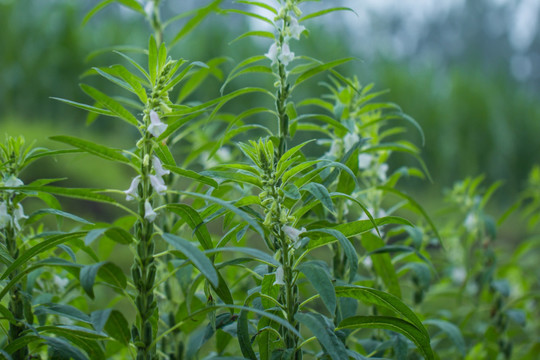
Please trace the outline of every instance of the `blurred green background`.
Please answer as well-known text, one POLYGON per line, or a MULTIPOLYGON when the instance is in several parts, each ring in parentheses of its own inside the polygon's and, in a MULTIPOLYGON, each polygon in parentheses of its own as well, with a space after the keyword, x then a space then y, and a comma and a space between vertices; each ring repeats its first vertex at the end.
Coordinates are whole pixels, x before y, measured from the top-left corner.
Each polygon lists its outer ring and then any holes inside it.
MULTIPOLYGON (((353 55, 360 59, 342 70, 349 76, 357 75, 363 84, 374 82, 377 89, 390 89, 384 100, 395 102, 420 123, 427 135, 423 155, 434 180, 433 192, 438 193, 458 179, 485 173, 489 182, 504 179, 503 202, 509 203, 525 183, 528 172, 538 160, 540 125, 540 106, 538 100, 540 68, 540 43, 537 34, 539 2, 532 0, 351 0, 308 3, 306 8, 334 5, 351 6, 356 13, 339 13, 307 21, 309 36, 300 43, 295 42, 293 51, 326 60, 353 55)), ((91 67, 110 65, 122 60, 109 52, 88 58, 93 51, 116 45, 145 47, 150 29, 140 15, 114 4, 82 26, 83 15, 99 1, 46 0, 0 0, 0 120, 0 133, 24 134, 27 140, 37 139, 39 144, 57 147, 46 137, 58 134, 70 134, 95 140, 114 147, 130 146, 133 134, 126 133, 121 123, 102 118, 85 128, 86 113, 49 98, 55 96, 88 103, 78 85, 82 74, 91 67)), ((256 29, 262 25, 236 16, 213 14, 171 51, 177 57, 205 61, 221 55, 231 58, 222 65, 225 73, 246 56, 266 53, 269 40, 250 39, 228 44, 249 27, 256 29)), ((68 177, 78 186, 126 188, 132 173, 88 156, 80 155, 39 164, 28 177, 68 177)), ((210 2, 162 0, 163 18, 210 2)), ((219 94, 219 81, 209 80, 203 89, 191 97, 207 99, 219 94)), ((117 90, 99 79, 85 78, 85 82, 96 84, 107 93, 117 94, 117 90)), ((325 89, 313 82, 301 91, 319 93, 325 89)), ((420 146, 420 136, 411 130, 407 136, 420 146)), ((223 0, 222 8, 236 7, 231 1, 223 0)))

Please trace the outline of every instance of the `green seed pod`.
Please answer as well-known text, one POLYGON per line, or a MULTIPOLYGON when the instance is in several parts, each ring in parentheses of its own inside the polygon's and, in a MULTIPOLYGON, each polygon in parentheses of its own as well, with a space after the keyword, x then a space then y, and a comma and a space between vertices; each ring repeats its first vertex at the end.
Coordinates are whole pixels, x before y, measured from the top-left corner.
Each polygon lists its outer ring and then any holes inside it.
POLYGON ((150 321, 147 321, 144 325, 144 338, 143 340, 145 345, 149 347, 153 340, 153 330, 150 321))
POLYGON ((140 341, 139 334, 137 327, 134 324, 131 329, 131 334, 132 342, 136 342, 140 341))

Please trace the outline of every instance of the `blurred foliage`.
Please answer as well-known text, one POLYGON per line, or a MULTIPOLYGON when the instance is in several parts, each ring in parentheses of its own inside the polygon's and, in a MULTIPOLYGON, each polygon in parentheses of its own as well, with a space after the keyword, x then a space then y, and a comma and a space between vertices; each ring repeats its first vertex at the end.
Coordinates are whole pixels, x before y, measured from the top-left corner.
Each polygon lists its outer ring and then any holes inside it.
MULTIPOLYGON (((407 21, 391 14, 375 17, 371 24, 374 34, 357 34, 352 22, 351 38, 335 38, 325 23, 315 25, 299 50, 307 54, 322 54, 323 61, 350 53, 350 46, 363 60, 348 66, 350 71, 360 74, 360 78, 375 82, 378 89, 390 89, 392 99, 419 122, 425 131, 427 141, 423 156, 437 186, 448 187, 456 180, 472 174, 486 173, 488 182, 503 178, 507 184, 505 195, 515 195, 524 184, 524 180, 533 163, 531 156, 539 148, 537 139, 539 110, 531 84, 532 78, 525 83, 516 82, 507 70, 512 56, 511 36, 506 28, 518 5, 510 2, 503 6, 484 1, 465 1, 462 6, 422 24, 425 35, 411 42, 407 55, 391 57, 381 50, 380 32, 385 31, 386 39, 403 34, 407 21), (498 19, 501 25, 496 32, 491 24, 498 19), (358 38, 365 39, 372 36, 371 40, 358 45, 358 38)), ((83 112, 50 100, 52 96, 84 101, 86 96, 74 86, 74 80, 91 67, 114 63, 116 55, 108 51, 86 58, 97 50, 119 45, 143 46, 150 26, 133 13, 114 5, 104 10, 102 15, 81 26, 84 15, 97 1, 85 3, 63 0, 1 0, 0 5, 0 22, 5 26, 0 35, 2 54, 0 58, 0 122, 4 124, 8 116, 19 121, 21 127, 35 126, 36 122, 80 124, 86 116, 83 112), (118 26, 117 21, 120 16, 123 26, 118 26)), ((173 56, 202 61, 225 55, 227 60, 220 66, 225 76, 242 59, 248 57, 257 45, 262 55, 268 46, 266 40, 252 38, 230 43, 251 22, 231 15, 213 15, 202 24, 195 33, 185 38, 171 50, 173 56)), ((205 82, 205 87, 187 98, 205 99, 217 95, 222 82, 219 78, 205 82)), ((325 91, 322 86, 313 86, 300 88, 298 94, 316 96, 325 91)), ((117 129, 114 123, 102 120, 93 125, 105 132, 117 129)), ((166 19, 179 4, 164 0, 163 13, 166 19)), ((93 77, 90 83, 97 81, 100 88, 114 92, 108 83, 93 77)), ((202 2, 189 1, 182 4, 184 9, 202 2)), ((339 17, 329 17, 330 21, 339 21, 339 17)), ((247 96, 245 102, 256 101, 247 96)), ((403 35, 399 41, 409 41, 403 35)), ((225 1, 224 8, 232 5, 225 1)))

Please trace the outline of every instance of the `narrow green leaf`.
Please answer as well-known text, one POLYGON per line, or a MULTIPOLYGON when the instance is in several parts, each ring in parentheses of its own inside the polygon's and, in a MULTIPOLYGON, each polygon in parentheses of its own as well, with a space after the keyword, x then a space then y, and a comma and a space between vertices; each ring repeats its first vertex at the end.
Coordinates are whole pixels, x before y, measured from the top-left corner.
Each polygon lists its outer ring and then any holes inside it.
POLYGON ((378 305, 395 312, 403 317, 417 328, 422 333, 427 337, 429 336, 426 329, 413 311, 397 297, 388 293, 367 287, 359 286, 339 286, 335 288, 337 297, 350 297, 368 303, 378 305))
POLYGON ((308 79, 322 72, 333 68, 340 65, 354 60, 351 56, 350 58, 339 59, 320 65, 314 67, 306 71, 299 76, 296 80, 293 88, 297 86, 308 79))
POLYGON ((144 75, 147 80, 150 81, 150 75, 144 70, 145 69, 130 57, 126 55, 121 52, 117 51, 112 51, 115 53, 121 56, 129 62, 143 75, 144 75))
POLYGON ((386 192, 394 194, 408 201, 411 207, 416 210, 420 214, 421 214, 428 223, 432 229, 435 235, 441 244, 443 244, 442 239, 435 225, 427 213, 420 204, 413 199, 413 198, 394 188, 385 186, 377 186, 377 188, 386 192))
POLYGON ((275 266, 279 266, 279 263, 270 255, 260 250, 254 248, 244 247, 217 247, 217 248, 205 251, 206 254, 212 254, 222 252, 231 252, 240 253, 248 255, 252 257, 256 260, 269 265, 275 266))
POLYGON ((73 346, 68 342, 61 338, 57 337, 50 337, 42 336, 42 337, 53 352, 52 354, 52 358, 55 358, 59 356, 66 358, 77 360, 88 360, 88 358, 77 348, 73 346))
POLYGON ((267 10, 271 12, 276 15, 278 15, 278 11, 273 7, 263 2, 256 1, 242 0, 238 0, 237 3, 247 4, 259 7, 267 10))
POLYGON ((218 287, 219 285, 219 278, 217 272, 212 263, 201 251, 188 241, 172 234, 166 233, 162 235, 163 239, 171 245, 177 250, 184 254, 194 265, 208 280, 213 286, 218 287))
POLYGON ((170 47, 176 43, 181 39, 188 34, 209 15, 213 11, 218 9, 218 5, 220 4, 221 0, 215 0, 208 5, 197 10, 194 16, 189 20, 186 23, 182 28, 176 35, 170 43, 170 47))
POLYGON ((65 304, 48 303, 37 306, 33 312, 37 316, 44 314, 49 314, 67 317, 73 320, 80 321, 85 323, 90 324, 90 318, 87 314, 76 308, 70 305, 65 304))
POLYGON ((152 36, 150 36, 148 48, 148 66, 150 78, 150 83, 151 81, 152 86, 155 86, 156 82, 158 59, 158 53, 157 44, 155 38, 152 36))
POLYGON ((106 107, 112 112, 119 118, 137 127, 139 123, 135 116, 127 110, 117 101, 107 95, 96 89, 90 86, 85 84, 80 84, 82 90, 99 103, 106 107))
POLYGON ((113 3, 114 3, 115 0, 104 0, 96 5, 93 9, 90 10, 84 18, 82 22, 83 26, 84 25, 98 12, 107 6, 113 3))
POLYGON ((431 325, 438 327, 444 333, 448 336, 456 346, 461 355, 464 356, 466 355, 466 344, 464 339, 459 328, 455 325, 447 321, 439 319, 429 319, 424 321, 424 324, 431 325))
POLYGON ((252 17, 256 19, 260 20, 267 23, 273 27, 275 26, 272 20, 269 19, 261 15, 254 13, 246 11, 235 9, 229 9, 225 11, 227 12, 236 13, 244 15, 248 17, 252 17))
POLYGON ((345 235, 335 228, 330 229, 316 229, 304 232, 304 236, 309 236, 313 234, 322 233, 330 235, 338 240, 344 251, 349 267, 349 282, 354 281, 358 268, 358 256, 356 250, 352 244, 345 235))
POLYGON ((355 316, 343 320, 339 325, 340 329, 376 328, 380 328, 398 332, 404 335, 414 342, 426 360, 434 360, 435 358, 430 343, 429 336, 425 333, 421 331, 415 326, 407 321, 398 318, 383 316, 355 316))
POLYGON ((315 336, 326 352, 332 360, 343 360, 349 358, 344 344, 336 335, 334 331, 332 321, 319 314, 311 313, 297 313, 294 318, 308 328, 315 336))
POLYGON ((300 22, 317 17, 333 12, 340 11, 348 11, 352 12, 356 14, 356 13, 353 9, 346 7, 336 7, 332 8, 326 9, 320 11, 309 14, 299 19, 300 22))
POLYGON ((312 182, 301 187, 299 190, 302 191, 302 190, 307 191, 313 195, 316 199, 320 201, 323 206, 328 210, 333 213, 335 213, 335 209, 331 198, 327 188, 318 183, 312 182))
POLYGON ((298 266, 298 270, 304 274, 308 279, 309 281, 317 291, 330 314, 334 314, 335 313, 337 301, 333 284, 328 272, 317 262, 312 261, 308 261, 298 266))
POLYGON ((81 269, 79 277, 80 283, 83 289, 90 298, 94 299, 95 295, 94 294, 93 288, 97 274, 99 270, 106 262, 98 262, 100 263, 85 266, 81 269))
POLYGON ((190 206, 185 204, 167 204, 166 207, 181 217, 184 222, 188 224, 195 234, 200 243, 205 250, 211 249, 214 247, 212 241, 211 236, 204 222, 197 211, 190 206))
POLYGON ((248 184, 253 185, 259 188, 262 188, 262 184, 259 178, 242 172, 238 172, 218 171, 208 170, 210 171, 204 171, 203 174, 208 175, 212 177, 220 178, 228 180, 232 180, 239 183, 244 183, 248 184))
POLYGON ((78 138, 69 136, 53 136, 49 139, 56 141, 68 144, 108 160, 116 161, 125 163, 129 163, 129 161, 126 157, 121 154, 121 150, 111 148, 78 138))
POLYGON ((209 177, 200 174, 191 170, 183 169, 179 167, 165 164, 164 163, 163 167, 169 170, 178 175, 192 179, 204 184, 217 188, 218 187, 218 183, 216 181, 209 177))
POLYGON ((105 330, 107 334, 122 344, 127 346, 129 343, 131 338, 131 334, 129 329, 129 325, 123 314, 117 310, 112 310, 110 315, 105 326, 105 330))
POLYGON ((266 38, 274 39, 275 37, 274 33, 267 31, 251 31, 244 33, 236 38, 230 42, 229 41, 229 45, 239 40, 249 37, 254 36, 266 38))
POLYGON ((264 232, 260 225, 249 215, 245 212, 225 201, 221 199, 215 197, 202 194, 195 193, 189 192, 180 192, 186 195, 199 198, 218 204, 239 216, 243 219, 256 231, 264 238, 264 232))
POLYGON ((111 111, 93 106, 88 105, 61 98, 51 97, 51 99, 57 100, 68 104, 88 111, 94 113, 109 116, 115 116, 115 114, 111 111))
MULTIPOLYGON (((391 258, 389 254, 373 254, 371 257, 375 271, 378 276, 383 282, 389 292, 399 298, 402 298, 401 290, 395 268, 392 263, 391 258)), ((368 252, 372 252, 385 246, 385 242, 379 237, 368 232, 362 235, 361 240, 362 245, 368 252)))
POLYGON ((77 216, 60 210, 52 209, 42 209, 35 212, 30 215, 29 216, 30 219, 35 216, 37 216, 43 214, 50 214, 67 218, 75 221, 78 222, 86 224, 93 225, 94 224, 84 219, 77 216))
POLYGON ((237 320, 237 333, 240 349, 244 357, 251 360, 257 360, 257 356, 253 350, 250 339, 248 327, 248 319, 247 317, 248 313, 246 310, 242 310, 237 320))

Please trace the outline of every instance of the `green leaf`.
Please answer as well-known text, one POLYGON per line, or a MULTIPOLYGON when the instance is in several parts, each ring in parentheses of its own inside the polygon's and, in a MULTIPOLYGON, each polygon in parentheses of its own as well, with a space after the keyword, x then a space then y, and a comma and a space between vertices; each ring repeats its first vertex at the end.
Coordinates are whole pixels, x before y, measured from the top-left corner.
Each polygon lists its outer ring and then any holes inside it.
POLYGON ((252 17, 256 19, 260 20, 267 23, 273 27, 275 26, 272 20, 269 19, 261 15, 254 13, 246 11, 235 9, 229 9, 225 11, 228 12, 236 13, 244 15, 248 17, 252 17))
POLYGON ((316 199, 320 201, 323 206, 328 210, 333 213, 335 213, 335 209, 331 198, 327 188, 322 185, 318 183, 311 182, 303 186, 299 189, 300 191, 305 190, 312 194, 316 199))
POLYGON ((308 328, 315 336, 332 360, 343 360, 349 358, 344 344, 336 335, 334 331, 332 321, 319 314, 309 313, 297 313, 294 318, 308 328))
POLYGON ((101 333, 104 329, 107 322, 112 311, 113 310, 109 308, 109 309, 93 311, 90 316, 90 320, 92 325, 97 332, 101 333))
POLYGON ((435 235, 441 244, 443 244, 442 239, 436 227, 427 213, 413 198, 394 188, 385 186, 377 186, 377 188, 386 192, 394 194, 408 201, 411 207, 421 214, 428 223, 432 229, 435 235))
POLYGON ((85 266, 81 269, 79 277, 80 282, 83 289, 91 299, 95 299, 93 288, 97 274, 101 266, 105 265, 105 262, 101 262, 99 263, 85 266))
POLYGON ((338 240, 344 251, 345 256, 347 257, 347 261, 349 266, 349 282, 354 281, 358 268, 358 256, 354 247, 347 237, 335 228, 331 229, 316 229, 308 231, 303 233, 303 235, 309 237, 314 234, 322 233, 330 235, 338 240))
MULTIPOLYGON (((371 257, 375 271, 378 276, 383 282, 389 292, 399 298, 402 296, 398 278, 389 254, 378 254, 370 256, 371 257)), ((372 252, 385 246, 385 242, 379 237, 368 232, 362 235, 361 240, 362 245, 368 252, 372 252)))
POLYGON ((56 141, 68 144, 95 155, 108 160, 117 161, 125 163, 129 163, 129 161, 126 157, 121 154, 121 150, 111 148, 78 138, 69 136, 53 136, 49 139, 56 141))
MULTIPOLYGON (((6 278, 15 271, 14 270, 22 266, 35 256, 42 253, 67 241, 76 238, 80 238, 86 235, 85 231, 81 232, 62 234, 56 235, 45 239, 20 254, 18 258, 14 260, 12 264, 6 269, 0 278, 1 281, 6 278)), ((0 301, 5 294, 6 288, 5 286, 0 295, 0 301)))
POLYGON ((455 325, 447 321, 438 319, 429 319, 424 321, 424 324, 433 325, 437 327, 448 336, 456 346, 462 356, 466 356, 466 344, 464 339, 459 328, 455 325))
POLYGON ((218 183, 210 177, 202 175, 196 172, 189 170, 183 169, 179 167, 164 164, 163 167, 173 172, 178 175, 192 179, 204 184, 217 188, 218 187, 218 183))
POLYGON ((256 221, 250 216, 245 212, 225 201, 221 199, 215 197, 202 194, 195 193, 189 192, 180 192, 186 195, 199 198, 218 204, 239 216, 243 219, 256 231, 264 238, 264 231, 256 221))
POLYGON ((248 317, 247 319, 248 312, 245 310, 241 310, 237 322, 237 332, 238 340, 240 347, 240 349, 244 357, 251 360, 257 360, 257 357, 251 345, 248 327, 248 317))
POLYGON ((260 250, 254 248, 244 247, 219 247, 214 249, 204 251, 207 254, 212 254, 222 252, 236 252, 248 255, 261 262, 270 265, 278 267, 279 263, 270 255, 260 250))
POLYGON ((50 98, 56 100, 57 100, 68 104, 88 111, 94 113, 109 116, 115 116, 115 113, 111 111, 93 106, 72 101, 60 98, 52 97, 50 98))
POLYGON ((417 328, 422 333, 427 337, 429 336, 425 328, 414 312, 397 297, 388 293, 368 287, 358 286, 339 286, 335 288, 337 296, 354 298, 363 302, 377 305, 393 311, 403 317, 417 328))
POLYGON ((340 329, 376 328, 380 328, 398 332, 404 335, 414 342, 426 360, 434 360, 435 358, 432 350, 430 344, 429 336, 425 333, 421 331, 415 326, 407 321, 398 318, 383 316, 355 316, 343 320, 339 325, 340 329))
POLYGON ((29 215, 29 218, 43 214, 50 214, 67 218, 77 222, 92 225, 94 224, 84 219, 77 216, 60 210, 52 209, 41 209, 29 215))
MULTIPOLYGON (((120 244, 125 245, 131 244, 134 240, 132 235, 129 232, 122 228, 118 227, 112 227, 105 230, 105 235, 110 239, 120 244)), ((86 238, 85 241, 86 243, 86 238)))
POLYGON ((320 11, 309 14, 299 19, 300 22, 317 17, 333 12, 340 11, 348 11, 352 12, 356 14, 356 13, 353 9, 346 7, 335 7, 333 8, 325 9, 320 11))
POLYGON ((94 299, 94 294, 93 287, 98 273, 103 280, 114 288, 119 288, 123 289, 127 284, 127 280, 122 270, 116 265, 110 262, 100 262, 95 264, 85 266, 80 270, 79 278, 81 285, 90 298, 94 299))
POLYGON ((218 287, 219 285, 219 279, 218 274, 211 261, 197 248, 190 242, 175 235, 166 233, 162 235, 164 240, 186 256, 194 265, 208 280, 213 286, 218 287))
POLYGON ((84 25, 98 12, 107 6, 115 2, 115 0, 104 0, 98 4, 92 9, 90 10, 84 18, 82 22, 83 26, 84 25))
POLYGON ((257 1, 241 0, 239 0, 235 2, 238 3, 247 4, 259 7, 267 10, 271 12, 276 15, 278 15, 278 11, 273 7, 265 3, 257 1))
POLYGON ((156 78, 158 70, 157 66, 158 64, 157 44, 155 38, 152 36, 150 36, 148 48, 148 66, 150 78, 150 81, 153 87, 156 83, 156 78))
POLYGON ((190 206, 185 204, 167 204, 166 207, 176 214, 180 216, 184 222, 188 224, 195 234, 200 243, 205 250, 211 249, 214 247, 212 241, 211 236, 204 222, 197 211, 190 206))
POLYGON ((170 47, 176 43, 181 39, 188 34, 209 15, 213 11, 218 9, 218 6, 221 2, 221 0, 215 0, 208 5, 197 10, 194 16, 189 20, 186 23, 182 28, 176 35, 170 43, 170 47))
POLYGON ((275 37, 274 33, 267 31, 250 31, 245 33, 244 33, 233 40, 229 42, 229 45, 239 40, 249 37, 254 36, 266 38, 274 39, 275 37))
POLYGON ((105 326, 105 330, 108 335, 116 340, 122 344, 126 346, 129 344, 131 338, 131 334, 129 329, 129 325, 123 314, 117 310, 112 310, 110 315, 105 326))
POLYGON ((299 76, 296 80, 293 88, 297 86, 308 79, 322 72, 333 68, 340 65, 354 60, 351 56, 350 58, 346 58, 332 61, 321 65, 316 66, 306 71, 299 76))
POLYGON ((72 306, 64 304, 48 303, 36 307, 33 313, 37 316, 44 314, 49 314, 67 317, 73 320, 80 321, 85 323, 90 324, 90 318, 87 314, 72 306))
POLYGON ((262 189, 262 184, 259 178, 239 171, 235 172, 221 171, 216 171, 211 170, 203 172, 206 175, 210 175, 210 176, 224 179, 228 180, 232 180, 236 182, 250 184, 262 189))
POLYGON ((17 324, 17 321, 11 311, 7 309, 4 305, 0 305, 0 311, 1 319, 3 319, 7 320, 12 324, 17 324))
POLYGON ((61 338, 57 337, 50 337, 42 336, 42 337, 53 352, 52 359, 57 358, 58 354, 66 358, 77 360, 89 360, 79 349, 74 347, 68 342, 61 338))
POLYGON ((317 291, 330 314, 334 314, 335 313, 337 301, 333 284, 328 272, 317 262, 312 261, 308 261, 300 265, 297 269, 307 277, 309 281, 317 291))
POLYGON ((139 123, 135 116, 127 110, 117 101, 107 95, 96 89, 90 86, 85 84, 80 84, 82 90, 99 103, 106 107, 112 112, 119 118, 137 127, 139 123))

